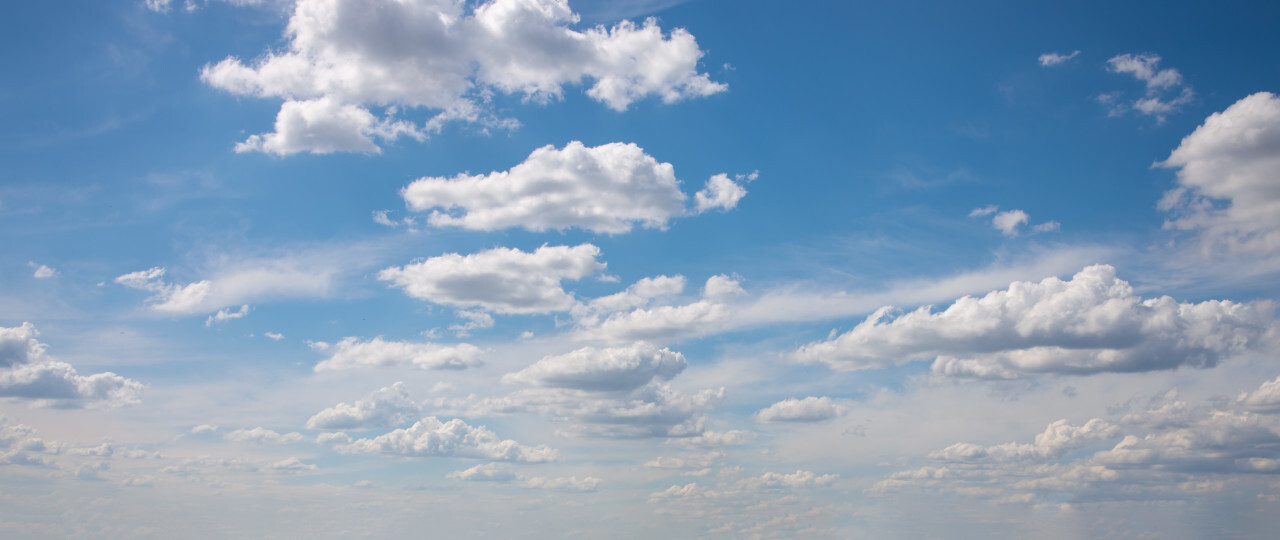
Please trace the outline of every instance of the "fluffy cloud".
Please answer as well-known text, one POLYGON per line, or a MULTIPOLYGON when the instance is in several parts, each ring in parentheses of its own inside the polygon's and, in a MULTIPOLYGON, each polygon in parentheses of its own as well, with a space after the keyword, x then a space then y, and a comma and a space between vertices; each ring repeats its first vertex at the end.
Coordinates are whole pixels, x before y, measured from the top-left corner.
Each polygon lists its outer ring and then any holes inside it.
POLYGON ((831 340, 808 344, 792 354, 795 360, 806 363, 822 363, 838 370, 871 369, 921 359, 934 359, 933 372, 947 376, 995 378, 1012 378, 1041 373, 1088 374, 1102 372, 1129 372, 1176 368, 1180 366, 1210 367, 1227 357, 1252 349, 1275 333, 1270 302, 1238 303, 1227 301, 1180 303, 1168 297, 1145 299, 1135 296, 1129 283, 1116 278, 1113 267, 1100 265, 1085 268, 1067 282, 1051 277, 1038 283, 1015 282, 1006 290, 994 291, 981 298, 963 297, 938 314, 928 306, 891 318, 889 308, 881 308, 854 329, 831 340))
POLYGON ((814 422, 830 419, 840 415, 844 412, 844 408, 828 397, 814 397, 810 396, 803 399, 790 398, 773 404, 755 414, 756 420, 762 422, 814 422))
POLYGON ((206 321, 205 326, 208 327, 215 323, 220 323, 228 320, 242 318, 248 315, 250 306, 246 304, 241 306, 238 311, 233 312, 228 309, 222 309, 213 315, 210 316, 206 321))
POLYGON ((34 262, 28 262, 29 266, 34 269, 33 276, 36 279, 47 279, 55 277, 57 274, 56 270, 48 266, 41 264, 37 264, 34 262))
POLYGON ((237 148, 278 153, 350 151, 377 152, 373 137, 391 140, 403 134, 418 138, 447 118, 497 123, 481 109, 486 95, 495 90, 540 102, 561 98, 564 86, 593 81, 586 94, 620 112, 636 101, 653 95, 668 103, 721 92, 728 88, 697 72, 697 63, 703 54, 691 33, 678 28, 665 35, 652 18, 639 25, 625 20, 611 28, 597 27, 578 32, 568 26, 578 20, 565 0, 490 0, 467 10, 467 4, 450 0, 297 0, 286 30, 288 50, 268 53, 248 64, 232 56, 202 69, 202 81, 237 95, 284 98, 274 133, 252 136, 237 148), (442 111, 419 127, 394 117, 402 107, 442 111), (371 106, 386 107, 387 117, 378 119, 370 110, 371 106))
POLYGON ((1077 502, 1120 500, 1196 498, 1228 489, 1231 483, 1256 475, 1273 476, 1280 468, 1280 409, 1261 406, 1255 398, 1272 393, 1280 380, 1271 380, 1254 392, 1243 392, 1237 401, 1215 400, 1209 405, 1194 406, 1178 399, 1177 389, 1151 399, 1147 410, 1124 415, 1122 406, 1114 419, 1093 418, 1078 426, 1063 419, 1052 423, 1030 443, 1011 442, 989 446, 962 442, 928 454, 933 465, 897 472, 873 487, 872 493, 912 490, 951 491, 1003 501, 1020 502, 1059 500, 1064 495, 1077 502))
POLYGON ((1111 72, 1131 75, 1145 84, 1146 90, 1145 95, 1128 104, 1118 103, 1119 93, 1102 94, 1098 100, 1109 107, 1111 116, 1119 115, 1131 109, 1145 115, 1153 116, 1163 123, 1165 118, 1193 100, 1196 95, 1191 87, 1184 85, 1181 74, 1174 68, 1159 69, 1158 65, 1161 59, 1157 54, 1120 54, 1108 60, 1107 69, 1111 72))
POLYGON ((282 434, 259 426, 251 429, 240 429, 227 433, 223 438, 230 441, 241 442, 249 442, 259 444, 282 444, 300 442, 302 439, 302 434, 295 432, 282 434))
POLYGON ((332 352, 329 358, 318 363, 315 367, 316 372, 365 368, 410 365, 423 370, 446 369, 466 369, 480 364, 479 357, 482 351, 476 346, 464 343, 450 346, 431 343, 416 343, 400 341, 385 341, 380 336, 363 342, 354 337, 347 337, 333 345, 317 343, 312 344, 313 348, 332 352))
POLYGON ((565 279, 577 280, 594 275, 604 270, 606 264, 598 261, 599 249, 590 243, 576 246, 543 246, 531 253, 509 248, 499 248, 465 256, 454 253, 434 257, 400 267, 387 268, 379 273, 379 278, 403 289, 411 296, 437 303, 467 308, 477 307, 501 313, 516 314, 546 313, 569 310, 575 303, 574 297, 562 289, 560 282, 565 279))
POLYGON ((684 370, 687 364, 683 355, 665 348, 661 349, 645 342, 638 342, 626 347, 598 349, 590 347, 585 347, 563 355, 546 357, 522 371, 505 376, 502 381, 528 384, 536 386, 595 391, 618 391, 633 390, 657 380, 662 381, 670 380, 684 370))
POLYGON ((608 307, 620 307, 628 304, 622 301, 591 305, 596 311, 579 313, 584 315, 576 321, 581 328, 578 336, 585 339, 603 339, 607 341, 621 342, 639 340, 669 340, 679 336, 704 334, 724 327, 730 318, 731 310, 727 302, 743 292, 738 280, 724 275, 717 275, 708 279, 703 289, 703 299, 680 305, 648 306, 649 300, 653 298, 631 293, 619 298, 632 301, 638 306, 628 311, 619 311, 603 316, 608 307))
MULTIPOLYGON (((1030 216, 1023 210, 1017 209, 999 212, 999 207, 995 205, 990 205, 985 207, 974 209, 969 213, 969 217, 983 217, 994 214, 991 221, 993 227, 1007 237, 1017 237, 1020 233, 1020 228, 1029 223, 1030 216)), ((1061 227, 1057 221, 1050 221, 1032 226, 1033 232, 1045 232, 1056 231, 1061 227)))
POLYGON ((510 483, 524 488, 582 492, 595 492, 600 480, 590 476, 580 479, 575 476, 555 478, 537 477, 528 477, 516 473, 503 463, 486 463, 461 471, 454 471, 445 476, 451 479, 478 482, 510 483))
POLYGON ((1164 195, 1158 207, 1171 215, 1164 227, 1171 229, 1196 231, 1200 233, 1206 255, 1231 254, 1271 254, 1280 251, 1280 193, 1276 180, 1280 175, 1280 97, 1265 91, 1245 97, 1223 111, 1211 115, 1172 152, 1168 158, 1155 166, 1177 169, 1178 187, 1164 195))
POLYGON ((451 226, 484 231, 517 227, 538 231, 578 228, 608 234, 627 233, 636 225, 648 228, 664 229, 671 218, 716 208, 732 209, 747 191, 724 174, 712 176, 705 189, 696 194, 696 207, 691 211, 685 208, 686 195, 682 192, 672 164, 659 162, 634 144, 610 143, 595 147, 585 147, 581 142, 571 141, 562 150, 550 145, 534 150, 525 161, 506 171, 497 171, 484 175, 461 174, 452 178, 428 177, 415 180, 400 192, 411 210, 432 210, 427 222, 438 227, 451 226))
POLYGON ((337 447, 338 451, 346 453, 383 454, 410 457, 421 457, 438 456, 536 463, 552 461, 559 457, 556 451, 543 445, 533 447, 521 445, 515 441, 499 439, 497 435, 484 427, 473 427, 458 419, 442 422, 436 417, 430 416, 421 419, 409 428, 399 429, 371 439, 359 439, 337 447))
POLYGON ((306 424, 307 429, 368 429, 389 427, 401 424, 418 416, 421 409, 410 397, 402 382, 396 382, 392 386, 383 388, 353 403, 340 403, 334 407, 323 410, 311 417, 306 424))
POLYGON ((1068 54, 1055 53, 1047 53, 1041 54, 1038 58, 1039 64, 1044 67, 1050 67, 1062 64, 1079 56, 1081 51, 1076 50, 1068 54))
POLYGON ((71 365, 51 359, 45 353, 47 347, 36 339, 39 334, 34 325, 25 322, 19 327, 0 327, 0 396, 34 400, 53 406, 73 408, 87 406, 120 406, 139 402, 142 384, 109 372, 82 376, 71 365))

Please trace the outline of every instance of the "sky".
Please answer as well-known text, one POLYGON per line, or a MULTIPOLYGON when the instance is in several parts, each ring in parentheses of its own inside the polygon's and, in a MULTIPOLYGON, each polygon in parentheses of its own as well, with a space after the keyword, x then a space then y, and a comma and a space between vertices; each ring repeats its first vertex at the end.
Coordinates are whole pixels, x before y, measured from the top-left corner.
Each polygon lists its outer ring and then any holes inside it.
POLYGON ((1273 3, 1110 2, 1042 3, 470 0, 123 0, 111 2, 25 2, 6 6, 0 36, 0 255, 0 535, 7 538, 446 537, 610 538, 1269 537, 1280 524, 1280 94, 1273 3))

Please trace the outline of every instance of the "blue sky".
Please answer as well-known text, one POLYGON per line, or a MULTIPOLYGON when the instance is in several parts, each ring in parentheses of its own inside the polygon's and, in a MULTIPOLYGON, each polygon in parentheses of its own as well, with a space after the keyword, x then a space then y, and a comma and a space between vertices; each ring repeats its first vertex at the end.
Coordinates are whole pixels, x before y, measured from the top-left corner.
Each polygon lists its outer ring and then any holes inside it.
POLYGON ((777 5, 755 1, 144 0, 75 4, 25 3, 5 10, 0 110, 0 529, 5 537, 341 536, 712 537, 1264 537, 1277 526, 1280 419, 1280 330, 1275 320, 1280 241, 1280 84, 1270 4, 1077 3, 1068 7, 930 2, 777 5))

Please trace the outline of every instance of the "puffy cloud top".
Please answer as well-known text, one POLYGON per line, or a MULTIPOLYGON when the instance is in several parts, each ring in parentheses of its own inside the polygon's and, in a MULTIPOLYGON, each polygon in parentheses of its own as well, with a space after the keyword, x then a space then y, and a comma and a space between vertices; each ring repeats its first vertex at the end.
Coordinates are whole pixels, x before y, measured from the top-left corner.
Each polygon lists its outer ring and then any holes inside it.
POLYGON ((503 381, 518 382, 539 386, 596 391, 627 391, 636 389, 655 380, 670 380, 685 369, 687 362, 681 353, 642 342, 638 342, 626 347, 598 349, 591 347, 585 347, 563 355, 546 357, 522 371, 505 376, 503 381))
POLYGON ((473 427, 458 419, 443 422, 432 416, 423 418, 409 428, 401 429, 370 439, 358 439, 337 449, 343 453, 379 453, 411 457, 445 456, 535 463, 552 461, 558 458, 558 452, 546 446, 529 447, 512 440, 503 440, 485 427, 473 427))
POLYGON ((88 406, 119 406, 138 402, 143 385, 136 381, 108 372, 85 376, 81 375, 69 364, 54 360, 46 355, 47 346, 36 339, 39 333, 31 323, 25 322, 17 327, 0 327, 0 396, 34 400, 39 403, 70 408, 88 406))
POLYGON ((578 280, 604 270, 606 264, 598 261, 599 249, 590 243, 576 246, 543 246, 531 253, 509 248, 498 248, 466 256, 450 253, 400 267, 387 268, 379 273, 379 278, 402 288, 411 296, 437 303, 462 307, 478 307, 502 313, 545 313, 569 310, 575 303, 574 297, 561 288, 560 282, 565 279, 578 280))
POLYGON ((273 134, 251 136, 240 148, 278 153, 350 151, 377 152, 373 137, 392 139, 404 134, 419 138, 442 119, 484 120, 484 113, 477 110, 486 92, 519 93, 537 102, 559 99, 565 86, 593 80, 586 94, 618 112, 626 109, 634 102, 654 95, 667 103, 722 92, 728 88, 696 70, 702 53, 692 34, 680 28, 665 34, 653 18, 639 25, 625 20, 611 28, 597 27, 579 31, 568 27, 579 20, 565 0, 492 0, 478 4, 469 14, 463 1, 447 0, 297 0, 287 27, 288 50, 268 53, 248 64, 233 56, 203 68, 200 78, 208 84, 238 95, 286 98, 273 134), (390 118, 376 119, 369 110, 370 105, 420 107, 444 111, 421 128, 390 118))
POLYGON ((1179 187, 1166 193, 1159 207, 1170 213, 1166 228, 1200 231, 1206 253, 1273 254, 1280 250, 1280 155, 1280 97, 1266 91, 1243 98, 1223 111, 1211 115, 1172 152, 1168 159, 1156 164, 1161 167, 1176 168, 1179 187))
POLYGON ((420 407, 412 400, 402 382, 397 382, 391 386, 383 388, 353 403, 340 403, 334 407, 321 411, 310 418, 305 426, 309 429, 365 429, 395 426, 416 417, 420 411, 420 407))
POLYGON ((981 298, 963 297, 938 314, 926 306, 895 318, 883 307, 852 330, 833 339, 806 345, 792 355, 798 362, 823 363, 840 370, 877 368, 923 358, 934 359, 933 370, 940 375, 993 378, 1013 378, 1036 373, 1066 373, 1083 374, 1112 371, 1141 371, 1176 368, 1180 366, 1211 367, 1224 358, 1252 348, 1274 327, 1271 304, 1265 302, 1241 304, 1229 301, 1207 301, 1196 304, 1177 302, 1168 297, 1140 299, 1127 282, 1116 278, 1114 268, 1103 264, 1085 268, 1068 282, 1051 277, 1038 283, 1015 282, 1006 290, 992 292, 981 298))

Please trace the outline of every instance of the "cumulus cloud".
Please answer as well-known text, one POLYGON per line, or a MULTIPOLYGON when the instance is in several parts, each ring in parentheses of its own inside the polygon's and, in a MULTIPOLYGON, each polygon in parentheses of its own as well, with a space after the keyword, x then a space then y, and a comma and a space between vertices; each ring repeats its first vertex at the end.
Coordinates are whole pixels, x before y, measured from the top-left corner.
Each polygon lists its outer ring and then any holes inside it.
POLYGON ((300 442, 303 438, 300 433, 294 432, 282 434, 259 426, 251 429, 238 429, 224 435, 223 438, 230 441, 239 442, 249 442, 259 444, 282 444, 300 442))
POLYGON ((728 302, 743 292, 738 279, 725 275, 716 275, 708 279, 703 289, 702 299, 685 304, 649 306, 649 299, 633 294, 622 297, 635 300, 636 307, 629 310, 621 310, 605 315, 606 307, 621 307, 626 303, 592 304, 596 311, 582 311, 576 322, 580 327, 579 337, 587 339, 603 339, 607 341, 620 342, 639 340, 668 340, 679 336, 704 334, 723 327, 730 319, 731 311, 728 302))
POLYGON ((1011 442, 993 445, 960 442, 927 455, 935 464, 894 473, 871 489, 872 493, 913 490, 952 491, 1004 501, 1029 502, 1060 499, 1063 495, 1080 502, 1098 501, 1197 498, 1229 488, 1231 483, 1255 475, 1273 476, 1280 469, 1280 409, 1268 406, 1266 397, 1280 382, 1272 379, 1253 392, 1243 392, 1237 401, 1219 400, 1198 407, 1180 400, 1176 389, 1151 399, 1146 410, 1109 419, 1095 418, 1078 425, 1062 419, 1051 423, 1029 443, 1011 442), (1212 481, 1204 481, 1212 473, 1212 481))
POLYGON ((426 177, 415 180, 400 192, 410 210, 431 211, 427 222, 438 227, 448 226, 487 231, 517 227, 537 231, 577 228, 608 234, 626 233, 636 226, 664 230, 672 218, 717 208, 732 209, 747 191, 724 174, 712 176, 705 189, 696 194, 696 207, 690 211, 685 208, 686 195, 682 192, 672 164, 659 162, 634 144, 610 143, 590 148, 573 140, 560 150, 550 145, 534 150, 525 161, 506 171, 496 171, 483 175, 460 174, 452 178, 426 177))
POLYGON ((374 438, 357 439, 347 444, 335 447, 340 453, 381 454, 410 457, 451 457, 535 463, 554 461, 559 457, 556 451, 544 445, 534 447, 522 445, 512 440, 503 440, 483 426, 473 427, 458 419, 441 422, 435 415, 421 419, 409 428, 399 429, 374 438))
POLYGON ((543 246, 531 253, 509 248, 499 248, 465 256, 453 253, 430 258, 400 267, 387 268, 379 273, 379 278, 405 290, 408 295, 435 303, 467 308, 477 307, 506 314, 533 314, 569 310, 576 302, 572 295, 562 289, 560 282, 564 280, 577 280, 597 274, 605 269, 605 263, 597 261, 600 249, 590 243, 576 246, 543 246))
POLYGON ((356 430, 392 427, 416 418, 420 413, 420 408, 411 398, 402 382, 396 382, 391 386, 382 388, 363 398, 352 403, 340 403, 334 407, 323 410, 311 417, 306 424, 307 429, 352 429, 356 430))
POLYGON ((666 103, 722 92, 728 88, 696 70, 703 53, 688 30, 676 29, 665 35, 654 18, 639 24, 624 20, 611 28, 597 27, 579 31, 569 27, 579 19, 564 0, 492 0, 474 5, 445 0, 297 0, 286 30, 287 50, 267 53, 249 64, 233 56, 201 69, 202 81, 233 94, 284 99, 274 133, 252 136, 236 149, 278 153, 350 151, 372 153, 379 151, 374 139, 393 140, 403 135, 420 139, 444 121, 456 119, 510 127, 513 122, 497 120, 484 110, 488 95, 496 91, 543 103, 561 98, 564 86, 591 81, 586 95, 620 112, 638 100, 656 96, 666 103), (406 108, 440 111, 438 115, 419 126, 397 118, 406 108), (386 109, 385 117, 377 118, 370 109, 375 106, 386 109))
POLYGON ((634 390, 655 380, 664 381, 670 380, 685 369, 687 363, 683 354, 638 341, 630 346, 600 349, 585 347, 563 355, 545 357, 524 370, 504 376, 503 381, 510 383, 522 383, 537 386, 574 389, 592 391, 613 391, 634 390))
POLYGON ((454 471, 445 476, 451 479, 476 482, 485 482, 506 483, 525 488, 580 492, 593 492, 599 484, 599 479, 590 476, 580 479, 575 476, 551 478, 543 477, 528 477, 512 471, 510 467, 501 463, 486 463, 461 471, 454 471))
POLYGON ((1241 99, 1223 111, 1211 115, 1165 159, 1154 166, 1177 169, 1178 188, 1166 192, 1158 207, 1170 215, 1165 228, 1199 232, 1206 255, 1235 254, 1267 255, 1280 251, 1280 193, 1276 180, 1280 175, 1280 97, 1264 91, 1241 99))
POLYGON ((843 414, 844 408, 829 397, 815 397, 811 396, 803 399, 790 398, 773 404, 768 407, 757 412, 755 416, 756 420, 762 422, 816 422, 830 419, 843 414))
POLYGON ((1076 50, 1068 54, 1063 54, 1054 52, 1041 54, 1038 58, 1039 64, 1044 67, 1050 67, 1060 65, 1079 56, 1081 51, 1076 50))
POLYGON ((1183 106, 1191 102, 1195 96, 1193 89, 1184 83, 1181 74, 1174 68, 1159 69, 1161 59, 1158 55, 1146 53, 1144 54, 1123 54, 1110 58, 1107 63, 1107 70, 1111 72, 1131 75, 1145 84, 1145 95, 1129 103, 1119 102, 1120 92, 1109 93, 1098 96, 1098 101, 1109 108, 1109 115, 1116 116, 1123 114, 1129 110, 1134 110, 1142 114, 1154 117, 1162 123, 1168 115, 1176 112, 1183 106))
POLYGON ((494 318, 489 314, 483 311, 461 310, 455 313, 460 318, 467 322, 449 326, 450 330, 454 331, 457 337, 465 337, 469 335, 472 330, 482 329, 494 327, 494 318))
POLYGON ((25 322, 19 327, 0 327, 0 397, 34 400, 39 404, 70 408, 89 406, 102 406, 111 407, 137 403, 144 385, 136 381, 108 372, 85 376, 80 374, 69 364, 52 359, 46 354, 47 346, 36 339, 39 333, 31 323, 25 322))
POLYGON ((316 343, 311 346, 319 350, 332 351, 329 358, 318 363, 315 367, 316 372, 378 367, 388 367, 402 365, 410 365, 416 368, 427 370, 450 369, 463 369, 480 365, 479 357, 482 351, 476 346, 464 343, 453 345, 442 345, 428 342, 418 343, 399 341, 385 341, 380 336, 367 341, 360 341, 354 337, 346 337, 334 345, 316 343))
POLYGON ((1273 306, 1267 302, 1241 303, 1211 300, 1198 303, 1180 303, 1167 296, 1147 299, 1136 296, 1128 283, 1116 278, 1114 267, 1099 264, 1085 268, 1066 282, 1052 276, 1038 283, 1014 282, 1007 290, 994 291, 981 298, 963 297, 937 314, 928 306, 894 317, 890 308, 881 308, 854 329, 835 338, 806 345, 791 355, 797 362, 825 364, 836 370, 873 369, 920 359, 932 359, 934 374, 956 377, 1012 378, 1045 373, 1082 374, 1173 369, 1181 366, 1212 367, 1225 358, 1256 348, 1264 339, 1274 339, 1273 306))

